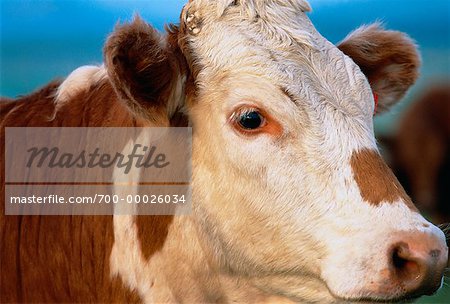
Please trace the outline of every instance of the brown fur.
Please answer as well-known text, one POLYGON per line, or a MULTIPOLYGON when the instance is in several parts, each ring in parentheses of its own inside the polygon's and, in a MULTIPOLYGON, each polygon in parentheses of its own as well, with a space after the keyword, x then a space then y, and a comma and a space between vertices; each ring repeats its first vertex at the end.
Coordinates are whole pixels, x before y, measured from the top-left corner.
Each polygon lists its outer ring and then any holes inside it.
MULTIPOLYGON (((137 294, 124 288, 119 278, 111 280, 109 273, 109 253, 112 249, 113 237, 112 216, 85 217, 79 216, 4 216, 4 174, 1 179, 2 190, 0 207, 1 267, 1 302, 120 302, 124 301, 139 302, 137 294)), ((84 92, 62 108, 53 120, 48 119, 53 116, 55 91, 60 82, 54 82, 35 93, 2 107, 1 124, 1 143, 5 144, 4 127, 21 126, 93 126, 123 124, 127 121, 130 126, 136 123, 117 101, 110 99, 112 88, 106 83, 95 85, 90 92, 84 92)), ((2 173, 5 167, 3 154, 1 161, 2 173)))
POLYGON ((104 48, 105 63, 109 77, 118 96, 125 101, 129 108, 141 118, 168 126, 167 113, 168 101, 172 88, 183 63, 182 57, 178 55, 179 50, 174 43, 173 36, 177 36, 176 27, 172 26, 168 42, 163 42, 163 37, 154 29, 138 17, 131 23, 117 26, 114 32, 109 38, 104 48))
POLYGON ((136 223, 138 230, 138 235, 141 247, 142 252, 145 258, 149 259, 153 254, 162 249, 169 231, 169 228, 173 220, 174 215, 163 215, 155 217, 156 216, 141 216, 136 217, 136 223), (149 223, 154 223, 150 226, 149 223))
POLYGON ((395 31, 388 31, 381 28, 379 24, 375 24, 364 28, 360 29, 352 33, 340 43, 338 44, 338 48, 352 59, 361 69, 368 79, 374 92, 379 95, 379 105, 377 109, 377 113, 383 112, 389 109, 392 105, 403 97, 411 85, 415 83, 419 75, 420 58, 415 45, 412 40, 403 33, 395 31))
POLYGON ((355 180, 358 185, 362 198, 372 205, 377 206, 383 202, 392 203, 398 200, 403 200, 411 210, 417 210, 411 200, 405 192, 393 173, 385 163, 381 157, 376 151, 366 149, 356 152, 354 152, 351 158, 351 166, 355 180))
MULTIPOLYGON (((105 303, 122 302, 141 302, 137 293, 124 287, 120 279, 110 277, 109 259, 114 240, 112 216, 5 216, 4 204, 5 178, 2 173, 1 177, 0 222, 0 267, 1 271, 0 302, 101 302, 105 303)), ((160 110, 163 100, 159 98, 167 98, 168 86, 172 83, 173 71, 173 63, 162 60, 155 65, 150 62, 136 60, 158 55, 156 48, 156 39, 150 39, 149 35, 156 35, 156 32, 142 33, 143 29, 150 30, 138 21, 119 30, 119 37, 129 35, 140 42, 135 47, 132 40, 125 44, 129 48, 117 53, 121 55, 113 60, 108 57, 106 61, 115 63, 109 67, 118 69, 136 63, 136 70, 110 71, 118 96, 108 79, 93 84, 87 89, 76 94, 56 107, 54 97, 61 82, 55 81, 36 92, 15 101, 1 99, 1 127, 0 141, 3 147, 5 143, 5 127, 136 127, 147 126, 149 122, 136 115, 125 106, 131 104, 129 98, 147 103, 145 107, 158 110, 152 112, 170 121, 164 110, 160 110), (134 59, 130 63, 128 55, 134 59), (129 88, 120 87, 121 83, 129 88), (123 76, 126 82, 120 81, 123 76), (149 93, 141 94, 149 89, 149 93)), ((172 216, 138 216, 137 221, 142 247, 147 257, 161 248, 164 243, 172 216)), ((107 57, 113 49, 113 42, 122 43, 113 35, 105 53, 107 57)), ((1 171, 5 170, 4 153, 1 155, 1 171)))

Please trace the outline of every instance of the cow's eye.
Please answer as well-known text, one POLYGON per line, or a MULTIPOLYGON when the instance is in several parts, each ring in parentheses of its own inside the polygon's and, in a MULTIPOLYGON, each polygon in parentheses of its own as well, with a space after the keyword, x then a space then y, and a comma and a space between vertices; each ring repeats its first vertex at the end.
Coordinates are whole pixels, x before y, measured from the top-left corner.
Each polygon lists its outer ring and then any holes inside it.
POLYGON ((252 111, 247 111, 240 114, 238 119, 238 123, 241 128, 248 130, 253 130, 257 129, 263 125, 264 119, 262 116, 259 112, 255 110, 250 110, 252 111))
POLYGON ((258 107, 254 105, 248 104, 244 104, 234 109, 228 120, 233 129, 241 135, 248 136, 255 136, 263 133, 269 135, 276 137, 280 136, 283 130, 280 124, 271 117, 265 110, 258 107))

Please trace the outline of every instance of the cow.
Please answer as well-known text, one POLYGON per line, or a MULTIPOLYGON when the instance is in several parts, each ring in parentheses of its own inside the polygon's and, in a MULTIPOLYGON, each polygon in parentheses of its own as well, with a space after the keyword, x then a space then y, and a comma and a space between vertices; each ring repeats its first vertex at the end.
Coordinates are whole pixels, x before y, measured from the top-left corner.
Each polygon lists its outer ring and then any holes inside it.
POLYGON ((416 98, 401 117, 398 124, 398 128, 392 136, 382 136, 378 139, 388 156, 390 165, 406 190, 414 200, 419 209, 430 215, 436 223, 445 223, 450 221, 450 206, 448 202, 450 198, 449 186, 450 180, 450 84, 444 82, 430 85, 416 98))
POLYGON ((1 253, 1 302, 185 302, 189 303, 230 302, 281 303, 304 302, 329 303, 346 301, 395 302, 432 294, 441 286, 448 253, 443 232, 423 218, 379 154, 373 130, 373 113, 384 112, 401 99, 417 78, 420 61, 416 46, 406 34, 385 29, 379 24, 364 26, 351 33, 336 46, 319 35, 307 16, 311 6, 304 0, 191 0, 182 9, 179 26, 171 25, 162 35, 139 18, 116 27, 104 46, 104 65, 80 67, 62 81, 54 81, 34 93, 2 105, 1 140, 5 142, 5 126, 114 127, 192 126, 192 213, 188 215, 143 216, 127 215, 91 216, 5 216, 3 203, 0 217, 1 253))

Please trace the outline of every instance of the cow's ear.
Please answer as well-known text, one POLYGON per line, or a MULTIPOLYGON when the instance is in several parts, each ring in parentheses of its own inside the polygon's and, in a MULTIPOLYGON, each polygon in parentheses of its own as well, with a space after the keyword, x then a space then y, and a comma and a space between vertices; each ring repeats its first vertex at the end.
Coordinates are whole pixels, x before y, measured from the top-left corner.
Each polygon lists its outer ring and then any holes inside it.
POLYGON ((405 34, 400 32, 384 30, 378 22, 369 26, 364 26, 359 28, 348 35, 343 41, 338 44, 338 48, 344 53, 353 59, 355 63, 359 65, 361 69, 368 79, 374 93, 378 95, 378 104, 377 113, 384 112, 403 97, 408 89, 413 85, 419 76, 420 58, 416 44, 405 34))
POLYGON ((132 22, 117 26, 106 42, 104 49, 104 59, 109 78, 120 99, 124 101, 133 114, 145 119, 156 122, 167 121, 179 105, 173 103, 178 103, 182 92, 175 94, 174 90, 180 91, 180 85, 183 59, 177 45, 177 39, 171 36, 177 35, 176 28, 165 37, 137 16, 132 22))

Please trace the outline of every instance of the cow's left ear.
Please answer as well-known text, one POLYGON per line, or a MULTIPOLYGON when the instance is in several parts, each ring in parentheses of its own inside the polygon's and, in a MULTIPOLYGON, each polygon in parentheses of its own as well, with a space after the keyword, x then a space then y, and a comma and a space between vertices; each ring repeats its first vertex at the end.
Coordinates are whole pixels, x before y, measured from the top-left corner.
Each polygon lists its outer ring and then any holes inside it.
POLYGON ((419 75, 419 69, 421 61, 416 44, 405 34, 400 32, 384 30, 380 24, 376 23, 369 26, 364 26, 350 33, 343 41, 338 44, 338 48, 344 53, 353 59, 355 63, 359 65, 361 69, 368 79, 374 93, 378 95, 378 102, 377 113, 381 113, 386 111, 403 97, 408 89, 414 84, 419 75))
POLYGON ((133 115, 143 119, 165 125, 180 105, 183 85, 178 83, 182 79, 181 75, 185 72, 185 62, 177 43, 177 28, 173 27, 168 30, 168 34, 164 35, 160 33, 145 22, 137 15, 132 22, 117 26, 106 42, 104 49, 104 60, 110 81, 120 99, 128 108, 133 115))

